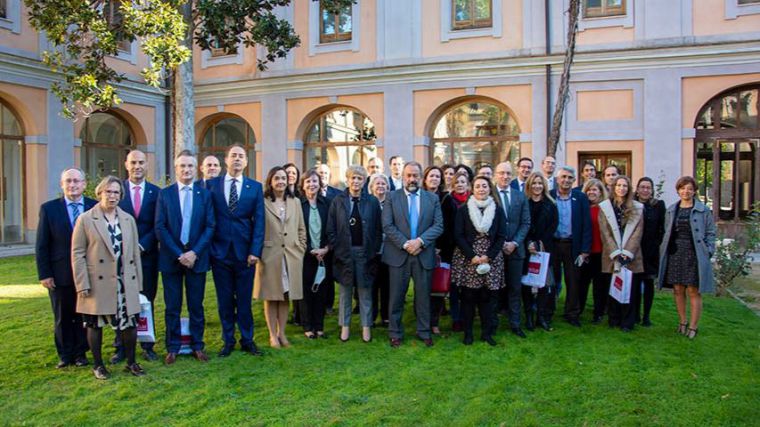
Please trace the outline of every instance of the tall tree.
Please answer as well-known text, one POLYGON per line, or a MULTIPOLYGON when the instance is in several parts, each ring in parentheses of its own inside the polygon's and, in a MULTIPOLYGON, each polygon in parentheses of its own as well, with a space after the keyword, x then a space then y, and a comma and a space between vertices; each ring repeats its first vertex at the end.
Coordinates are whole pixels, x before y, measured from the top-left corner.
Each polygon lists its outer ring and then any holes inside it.
MULTIPOLYGON (((53 71, 62 74, 62 80, 53 84, 51 88, 62 104, 64 116, 72 119, 88 115, 94 111, 115 107, 122 102, 118 95, 118 84, 126 77, 114 70, 107 59, 118 54, 119 43, 139 40, 141 49, 149 58, 149 66, 140 72, 146 83, 159 89, 165 80, 173 105, 173 134, 176 149, 194 148, 194 133, 192 75, 192 42, 207 51, 213 46, 235 54, 239 45, 265 47, 264 58, 258 58, 258 67, 263 71, 269 62, 285 57, 291 49, 299 45, 300 39, 289 22, 276 16, 275 8, 290 4, 290 0, 163 0, 23 0, 28 9, 30 23, 37 31, 44 31, 53 48, 43 53, 43 60, 53 71)), ((319 0, 330 11, 337 12, 351 5, 356 0, 319 0)))
POLYGON ((580 10, 580 0, 570 0, 568 11, 567 46, 565 53, 564 63, 553 116, 551 129, 547 142, 547 156, 556 157, 556 153, 559 143, 562 122, 569 92, 569 84, 571 67, 574 59, 578 21, 580 10))

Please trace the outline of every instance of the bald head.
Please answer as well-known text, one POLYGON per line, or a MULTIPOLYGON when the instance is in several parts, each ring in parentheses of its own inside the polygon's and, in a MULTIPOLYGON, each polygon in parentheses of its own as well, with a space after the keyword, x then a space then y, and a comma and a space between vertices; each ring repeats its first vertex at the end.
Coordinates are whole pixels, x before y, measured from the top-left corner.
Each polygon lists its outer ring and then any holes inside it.
POLYGON ((129 180, 134 184, 141 184, 144 180, 147 173, 147 162, 145 153, 139 150, 131 150, 127 156, 125 163, 125 167, 127 171, 129 180))

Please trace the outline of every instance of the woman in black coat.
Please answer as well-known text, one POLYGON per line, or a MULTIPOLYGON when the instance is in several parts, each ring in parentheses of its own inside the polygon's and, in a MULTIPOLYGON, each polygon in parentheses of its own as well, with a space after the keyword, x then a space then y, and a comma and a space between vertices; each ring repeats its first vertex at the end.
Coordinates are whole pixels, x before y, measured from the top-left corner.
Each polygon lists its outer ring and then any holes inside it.
POLYGON ((453 232, 457 247, 454 253, 452 265, 452 275, 461 291, 461 306, 464 331, 464 345, 473 344, 473 324, 475 309, 479 309, 481 320, 481 339, 491 345, 497 345, 492 335, 495 331, 491 313, 494 298, 498 298, 498 290, 504 286, 504 256, 502 250, 506 237, 506 217, 503 209, 499 207, 491 195, 491 182, 486 176, 478 176, 473 181, 473 194, 457 212, 453 232))
MULTIPOLYGON (((527 251, 531 254, 538 252, 552 252, 554 235, 558 225, 558 209, 548 190, 548 183, 541 173, 534 172, 528 178, 525 184, 525 190, 528 200, 531 217, 530 228, 525 240, 527 251)), ((526 312, 526 327, 530 330, 535 329, 533 306, 537 309, 538 323, 545 331, 552 331, 550 313, 554 311, 549 305, 554 303, 554 297, 555 287, 553 282, 551 268, 549 268, 546 286, 539 288, 524 286, 522 288, 523 306, 526 312)), ((526 256, 523 272, 527 273, 530 256, 526 256)))
POLYGON ((331 261, 330 250, 327 237, 327 220, 329 207, 325 198, 320 194, 321 184, 321 178, 316 169, 310 169, 304 173, 300 183, 302 212, 307 232, 307 248, 303 263, 303 298, 300 302, 301 319, 306 337, 312 339, 319 337, 325 339, 324 328, 324 322, 327 288, 331 284, 326 282, 324 274, 321 281, 315 282, 316 276, 320 266, 324 269, 331 261))
MULTIPOLYGON (((443 199, 441 203, 441 208, 445 231, 436 241, 436 247, 441 258, 441 262, 451 264, 454 250, 456 245, 454 240, 453 231, 457 210, 466 202, 470 195, 470 174, 465 170, 461 170, 456 172, 452 180, 452 189, 443 199)), ((462 331, 459 288, 454 282, 452 277, 449 296, 450 302, 450 308, 449 312, 452 320, 452 331, 457 332, 462 331)))
POLYGON ((361 190, 368 174, 362 166, 353 165, 349 167, 346 173, 348 188, 334 198, 329 209, 327 233, 329 245, 333 251, 334 276, 340 285, 339 323, 341 327, 340 339, 344 342, 348 340, 352 310, 352 295, 354 286, 358 291, 363 342, 371 341, 372 311, 372 287, 374 280, 374 271, 375 259, 382 243, 381 211, 377 198, 361 190))
MULTIPOLYGON (((643 295, 643 302, 644 308, 643 317, 640 320, 640 305, 635 301, 636 318, 644 326, 651 326, 650 315, 654 297, 654 279, 658 276, 659 268, 660 246, 663 239, 666 208, 664 201, 654 198, 654 183, 650 177, 642 177, 637 184, 635 199, 644 205, 643 220, 643 230, 641 242, 642 257, 644 268, 643 274, 637 276, 641 277, 644 286, 643 295)), ((634 283, 634 287, 641 284, 634 283)))

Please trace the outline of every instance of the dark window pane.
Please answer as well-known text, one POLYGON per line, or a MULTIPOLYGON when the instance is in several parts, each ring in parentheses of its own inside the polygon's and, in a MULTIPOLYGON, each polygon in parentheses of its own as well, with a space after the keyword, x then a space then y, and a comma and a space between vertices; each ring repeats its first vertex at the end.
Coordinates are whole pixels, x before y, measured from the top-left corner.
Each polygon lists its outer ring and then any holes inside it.
POLYGON ((454 0, 454 15, 456 21, 468 21, 471 19, 470 8, 469 4, 471 0, 454 0))
POLYGON ((586 0, 586 7, 588 8, 597 7, 601 7, 601 0, 586 0))
POLYGON ((708 106, 708 107, 704 109, 698 120, 696 124, 696 129, 714 129, 713 122, 713 115, 712 117, 713 111, 712 106, 708 106))
POLYGON ((721 99, 720 110, 720 122, 721 128, 736 128, 737 126, 736 118, 737 114, 738 100, 736 95, 729 95, 721 99))
POLYGON ((758 112, 757 107, 758 95, 758 91, 756 88, 755 90, 743 91, 739 93, 740 109, 740 121, 741 119, 740 128, 750 128, 754 129, 758 127, 758 112))

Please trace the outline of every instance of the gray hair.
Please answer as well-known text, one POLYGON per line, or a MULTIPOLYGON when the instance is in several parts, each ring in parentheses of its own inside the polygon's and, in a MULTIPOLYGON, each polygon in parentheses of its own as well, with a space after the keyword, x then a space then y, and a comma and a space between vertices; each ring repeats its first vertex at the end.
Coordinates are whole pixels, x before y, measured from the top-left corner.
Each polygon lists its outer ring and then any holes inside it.
POLYGON ((62 182, 64 178, 64 175, 69 171, 77 171, 80 175, 82 179, 82 180, 86 180, 86 176, 84 171, 81 169, 77 167, 68 167, 70 168, 66 168, 61 172, 60 177, 60 181, 62 182))
POLYGON ((99 198, 101 194, 110 184, 115 183, 119 184, 120 194, 120 201, 124 196, 124 192, 121 180, 115 176, 109 175, 102 179, 96 187, 95 192, 96 196, 99 198))
POLYGON ((366 179, 368 174, 366 170, 363 166, 359 165, 352 165, 347 168, 346 173, 345 175, 347 180, 350 180, 352 176, 357 175, 359 175, 366 179))
POLYGON ((573 177, 576 177, 576 170, 572 166, 566 165, 564 165, 558 168, 561 170, 563 170, 570 173, 573 177))
POLYGON ((423 168, 421 164, 419 162, 415 161, 408 161, 410 162, 406 162, 403 169, 404 170, 408 167, 413 166, 411 167, 416 167, 420 170, 419 171, 421 175, 423 171, 423 168))
POLYGON ((189 150, 183 150, 177 154, 174 161, 174 165, 177 166, 177 163, 181 157, 188 157, 192 158, 194 167, 195 166, 197 166, 197 159, 193 153, 189 150))
POLYGON ((383 174, 378 173, 371 175, 369 178, 369 182, 368 189, 370 193, 370 194, 374 195, 374 191, 373 190, 375 181, 379 179, 385 181, 386 185, 389 185, 388 177, 383 174))

